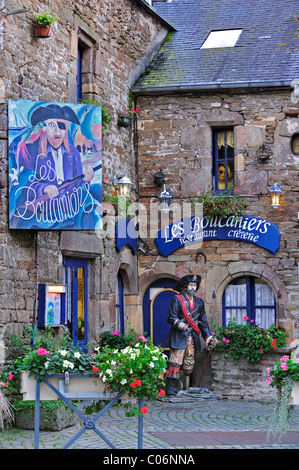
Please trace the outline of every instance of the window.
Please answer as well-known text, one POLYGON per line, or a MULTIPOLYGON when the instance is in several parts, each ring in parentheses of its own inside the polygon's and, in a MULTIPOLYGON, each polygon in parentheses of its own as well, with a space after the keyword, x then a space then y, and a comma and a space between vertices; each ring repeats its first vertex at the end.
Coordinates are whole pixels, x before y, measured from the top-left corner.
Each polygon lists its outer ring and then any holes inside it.
POLYGON ((225 325, 231 320, 235 320, 237 323, 244 324, 253 320, 253 322, 263 328, 267 329, 273 324, 275 324, 276 314, 275 300, 273 291, 267 283, 260 279, 248 276, 238 278, 228 285, 223 295, 223 325, 225 325), (248 320, 244 319, 244 317, 248 317, 248 320))
POLYGON ((234 185, 234 135, 233 128, 221 128, 213 130, 213 169, 212 167, 213 175, 213 189, 217 191, 220 190, 224 190, 234 185))
POLYGON ((84 48, 79 45, 78 48, 77 67, 77 99, 79 102, 82 98, 82 60, 83 56, 84 48))
POLYGON ((88 264, 87 260, 72 258, 65 258, 64 262, 65 272, 65 283, 67 287, 67 325, 71 335, 74 345, 78 344, 84 348, 87 344, 87 286, 88 264))
POLYGON ((116 331, 121 332, 119 333, 124 333, 124 288, 123 281, 120 274, 119 273, 117 278, 116 285, 116 306, 115 304, 116 312, 115 327, 116 331))
POLYGON ((299 156, 299 134, 297 133, 293 135, 291 141, 291 145, 292 153, 297 156, 299 156))
POLYGON ((212 31, 208 36, 201 47, 201 49, 216 48, 230 47, 234 47, 243 29, 235 29, 233 30, 228 30, 212 31))

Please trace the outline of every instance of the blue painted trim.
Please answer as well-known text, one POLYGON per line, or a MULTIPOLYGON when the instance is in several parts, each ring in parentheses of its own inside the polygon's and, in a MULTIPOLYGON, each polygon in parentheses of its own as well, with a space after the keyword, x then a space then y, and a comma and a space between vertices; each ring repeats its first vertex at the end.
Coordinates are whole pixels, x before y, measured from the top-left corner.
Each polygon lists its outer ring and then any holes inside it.
POLYGON ((115 230, 116 232, 116 249, 120 252, 125 246, 129 246, 132 250, 135 255, 137 248, 137 232, 133 221, 127 218, 128 219, 122 219, 117 222, 115 230))
MULTIPOLYGON (((72 318, 72 336, 74 345, 78 345, 85 349, 88 341, 88 261, 83 258, 72 258, 64 257, 64 267, 73 267, 73 274, 72 285, 73 289, 72 294, 72 303, 73 307, 72 318), (77 299, 78 282, 77 275, 79 266, 85 268, 84 271, 85 278, 84 279, 84 320, 84 340, 79 340, 78 337, 77 299)), ((66 268, 66 284, 68 285, 69 280, 68 277, 68 271, 66 268)))
POLYGON ((275 322, 276 320, 276 303, 274 298, 274 305, 255 305, 255 284, 256 278, 252 276, 241 276, 234 280, 246 279, 246 305, 242 306, 236 306, 238 305, 230 306, 226 306, 226 301, 225 297, 226 293, 226 288, 224 291, 222 298, 222 322, 223 326, 226 326, 226 309, 246 309, 246 315, 249 319, 246 323, 250 323, 250 320, 254 320, 253 324, 255 324, 255 319, 256 319, 255 313, 256 309, 269 308, 274 309, 275 322))

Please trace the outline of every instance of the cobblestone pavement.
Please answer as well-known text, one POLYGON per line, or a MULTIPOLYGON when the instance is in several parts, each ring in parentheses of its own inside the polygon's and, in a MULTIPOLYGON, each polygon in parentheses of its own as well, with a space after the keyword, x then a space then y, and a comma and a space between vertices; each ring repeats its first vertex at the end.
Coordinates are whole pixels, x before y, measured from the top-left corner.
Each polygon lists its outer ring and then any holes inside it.
MULTIPOLYGON (((294 406, 287 434, 278 442, 273 439, 266 443, 267 434, 271 421, 274 403, 267 403, 209 399, 195 402, 174 403, 155 401, 147 403, 149 411, 144 417, 143 449, 299 449, 299 406, 294 406)), ((108 411, 96 422, 96 426, 117 449, 137 449, 138 437, 138 418, 126 418, 123 406, 115 406, 108 411)), ((22 430, 13 428, 0 434, 0 449, 34 449, 34 431, 22 430)), ((84 429, 81 423, 57 432, 40 431, 39 449, 62 449, 80 429, 84 429)), ((81 435, 69 448, 74 449, 111 449, 92 429, 85 430, 81 435)))

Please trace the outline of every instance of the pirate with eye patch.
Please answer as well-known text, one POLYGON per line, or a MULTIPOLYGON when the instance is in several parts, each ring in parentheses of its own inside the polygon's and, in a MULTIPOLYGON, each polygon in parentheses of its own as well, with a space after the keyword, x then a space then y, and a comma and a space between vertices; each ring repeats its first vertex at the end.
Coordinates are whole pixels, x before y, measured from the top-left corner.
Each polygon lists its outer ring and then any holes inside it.
MULTIPOLYGON (((23 141, 17 150, 17 155, 18 167, 34 171, 34 180, 31 186, 34 190, 37 198, 46 194, 51 200, 59 195, 59 188, 65 180, 71 180, 83 174, 82 180, 75 183, 76 187, 80 185, 84 182, 90 182, 94 176, 94 171, 92 166, 87 166, 83 172, 82 167, 80 154, 74 145, 70 144, 68 140, 68 121, 80 126, 80 123, 75 113, 70 107, 66 106, 61 107, 55 104, 49 104, 51 105, 38 107, 31 115, 31 123, 37 131, 33 133, 28 141, 23 141)), ((70 193, 74 186, 68 186, 68 192, 70 193)))

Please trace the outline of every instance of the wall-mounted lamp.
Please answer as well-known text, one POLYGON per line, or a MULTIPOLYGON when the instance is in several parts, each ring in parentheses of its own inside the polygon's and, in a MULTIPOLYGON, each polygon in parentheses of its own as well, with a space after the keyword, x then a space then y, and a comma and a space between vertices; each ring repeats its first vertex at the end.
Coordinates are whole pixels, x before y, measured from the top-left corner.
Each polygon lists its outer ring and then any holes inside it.
POLYGON ((270 189, 271 201, 271 206, 275 209, 279 207, 280 205, 280 197, 282 192, 281 187, 282 186, 278 183, 275 183, 273 187, 270 189))
POLYGON ((128 197, 130 196, 131 188, 134 185, 128 176, 127 178, 126 171, 123 177, 122 177, 118 183, 118 191, 120 195, 128 196, 128 197))
POLYGON ((163 184, 164 182, 164 175, 160 167, 159 172, 154 173, 154 182, 157 184, 163 184))
POLYGON ((172 194, 171 191, 166 189, 165 184, 162 192, 159 197, 161 205, 161 210, 164 211, 169 211, 170 203, 172 198, 172 194))

